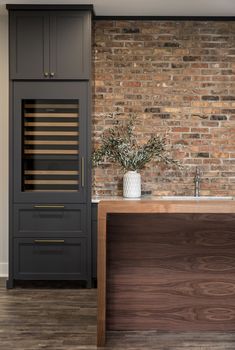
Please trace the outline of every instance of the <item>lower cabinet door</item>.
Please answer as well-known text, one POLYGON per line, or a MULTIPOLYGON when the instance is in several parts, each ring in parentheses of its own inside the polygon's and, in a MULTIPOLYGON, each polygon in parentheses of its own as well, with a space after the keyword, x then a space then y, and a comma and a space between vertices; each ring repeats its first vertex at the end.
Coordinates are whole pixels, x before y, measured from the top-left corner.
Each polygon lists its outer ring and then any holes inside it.
POLYGON ((87 280, 87 240, 85 237, 77 238, 61 238, 55 239, 54 237, 50 239, 48 238, 18 238, 14 239, 14 278, 24 280, 87 280))

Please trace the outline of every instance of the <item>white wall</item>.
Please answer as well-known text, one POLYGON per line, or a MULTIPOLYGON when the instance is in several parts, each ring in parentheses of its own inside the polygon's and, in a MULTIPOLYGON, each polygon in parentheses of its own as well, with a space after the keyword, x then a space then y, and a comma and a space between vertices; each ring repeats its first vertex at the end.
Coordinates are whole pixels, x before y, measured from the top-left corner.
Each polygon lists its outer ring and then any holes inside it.
POLYGON ((6 14, 0 11, 0 277, 7 276, 8 272, 8 263, 7 265, 8 257, 8 19, 6 14))

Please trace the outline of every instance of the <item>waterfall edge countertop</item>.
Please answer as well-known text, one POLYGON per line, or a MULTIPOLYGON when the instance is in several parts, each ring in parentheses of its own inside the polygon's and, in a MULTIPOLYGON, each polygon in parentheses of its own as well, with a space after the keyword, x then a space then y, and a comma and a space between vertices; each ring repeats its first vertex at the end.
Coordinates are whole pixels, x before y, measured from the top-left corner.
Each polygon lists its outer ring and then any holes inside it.
POLYGON ((136 201, 134 200, 141 201, 159 201, 157 200, 164 201, 169 201, 175 200, 180 201, 178 200, 187 201, 201 201, 208 200, 210 201, 233 200, 235 199, 235 197, 231 196, 222 196, 224 197, 218 196, 201 196, 197 197, 193 196, 142 196, 139 198, 125 198, 121 196, 96 196, 92 197, 92 203, 98 203, 101 201, 111 201, 109 200, 116 201, 120 200, 127 201, 136 201))
MULTIPOLYGON (((93 199, 93 203, 98 203, 98 304, 97 327, 97 347, 104 347, 106 334, 106 312, 107 304, 106 296, 108 291, 106 291, 106 276, 108 268, 106 258, 107 248, 106 244, 107 232, 107 214, 114 213, 147 214, 162 214, 167 213, 175 220, 174 214, 179 214, 183 215, 189 225, 193 225, 198 222, 200 223, 198 232, 205 236, 206 225, 212 221, 214 227, 208 226, 211 233, 220 236, 223 232, 217 230, 223 220, 223 229, 229 231, 232 238, 235 237, 235 202, 232 197, 214 198, 217 200, 213 200, 203 197, 180 197, 180 200, 173 197, 142 197, 139 199, 125 199, 122 197, 98 197, 93 199), (191 215, 198 214, 194 220, 188 219, 187 214, 191 215), (206 214, 210 215, 210 220, 207 222, 204 218, 208 215, 199 215, 206 214), (217 214, 221 214, 223 216, 216 217, 217 214)), ((178 230, 177 221, 171 228, 173 232, 178 230)), ((167 220, 166 222, 164 228, 168 225, 167 220)), ((149 234, 146 230, 145 235, 149 234)), ((181 229, 184 230, 184 224, 181 229)), ((188 232, 192 231, 188 228, 188 232)))

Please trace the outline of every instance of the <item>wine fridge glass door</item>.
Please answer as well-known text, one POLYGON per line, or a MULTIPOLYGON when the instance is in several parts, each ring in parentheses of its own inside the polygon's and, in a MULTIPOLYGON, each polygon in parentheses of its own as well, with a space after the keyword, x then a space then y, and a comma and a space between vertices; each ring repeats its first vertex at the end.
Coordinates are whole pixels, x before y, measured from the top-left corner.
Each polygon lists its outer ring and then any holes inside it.
MULTIPOLYGON (((35 198, 48 200, 49 195, 53 201, 60 198, 60 201, 73 198, 77 200, 82 198, 84 194, 86 168, 86 139, 84 139, 87 115, 83 95, 79 93, 75 98, 65 98, 60 87, 56 94, 54 90, 48 92, 48 97, 43 93, 43 98, 31 98, 32 91, 29 98, 25 98, 27 90, 32 83, 29 83, 21 92, 16 104, 15 111, 19 110, 21 114, 19 119, 17 111, 16 125, 18 133, 14 139, 16 158, 14 164, 18 165, 15 175, 16 194, 22 199, 27 198, 29 199, 31 195, 35 198), (64 98, 57 98, 61 95, 64 98)), ((33 90, 33 96, 39 95, 37 91, 33 90)))

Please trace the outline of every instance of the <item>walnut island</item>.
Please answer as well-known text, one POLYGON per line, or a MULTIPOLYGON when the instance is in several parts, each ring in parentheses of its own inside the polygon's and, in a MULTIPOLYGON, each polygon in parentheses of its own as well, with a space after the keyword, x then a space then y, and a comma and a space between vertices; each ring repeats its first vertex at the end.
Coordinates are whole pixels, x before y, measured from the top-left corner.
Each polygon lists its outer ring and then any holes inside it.
POLYGON ((220 198, 186 197, 180 200, 169 197, 150 197, 130 200, 119 197, 111 197, 93 200, 98 203, 98 290, 97 347, 105 346, 106 331, 128 330, 132 331, 153 330, 176 331, 230 331, 235 330, 235 202, 233 198, 220 198))

